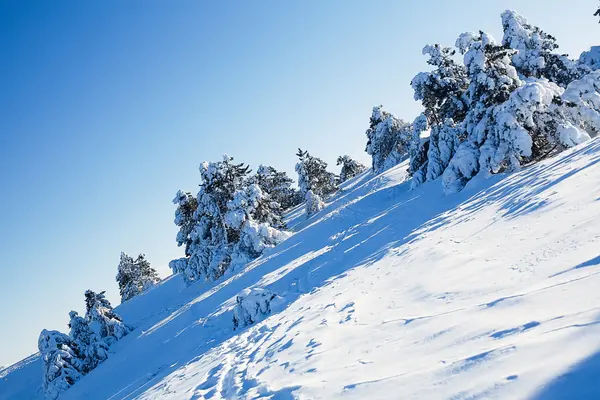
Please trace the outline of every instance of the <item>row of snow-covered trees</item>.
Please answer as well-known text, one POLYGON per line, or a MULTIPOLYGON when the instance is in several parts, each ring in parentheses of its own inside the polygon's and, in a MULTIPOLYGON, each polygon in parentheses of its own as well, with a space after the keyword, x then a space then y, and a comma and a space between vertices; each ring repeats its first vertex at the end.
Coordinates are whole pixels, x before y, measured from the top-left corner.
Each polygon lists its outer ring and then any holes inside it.
POLYGON ((378 106, 373 109, 370 126, 366 133, 368 140, 366 150, 372 157, 372 167, 375 172, 380 172, 410 157, 409 174, 412 178, 412 187, 441 177, 444 191, 448 193, 459 191, 475 176, 514 171, 525 165, 537 161, 596 136, 600 130, 600 53, 597 47, 583 54, 577 61, 555 52, 558 47, 555 38, 533 25, 516 12, 508 10, 501 15, 504 34, 501 44, 484 32, 462 34, 456 41, 456 49, 445 47, 438 44, 425 46, 423 54, 429 56, 430 71, 417 74, 411 82, 415 99, 422 103, 425 111, 411 123, 398 119, 378 106), (456 51, 462 55, 463 63, 457 62, 456 51))
POLYGON ((283 218, 283 212, 306 201, 307 216, 311 216, 323 207, 323 199, 336 191, 339 184, 365 170, 364 166, 347 156, 338 157, 337 164, 342 166, 339 177, 327 170, 327 163, 304 150, 299 149, 297 155, 298 190, 292 186, 293 180, 284 173, 270 166, 261 165, 253 175, 248 165, 235 163, 232 157, 225 154, 222 161, 204 162, 200 165, 201 183, 197 195, 180 190, 173 201, 177 207, 174 222, 180 228, 176 239, 178 246, 184 247, 185 256, 170 262, 170 266, 175 273, 181 273, 188 283, 202 279, 215 280, 222 276, 232 264, 243 264, 261 255, 264 250, 274 246, 289 236, 283 218))
POLYGON ((84 317, 80 316, 74 311, 70 312, 69 333, 67 334, 56 331, 42 330, 38 340, 38 346, 43 364, 43 387, 46 397, 50 399, 56 399, 62 392, 70 387, 83 376, 91 371, 108 358, 108 350, 110 346, 131 331, 131 327, 127 326, 114 311, 110 303, 104 296, 104 292, 97 293, 87 290, 85 294, 86 313, 84 317))

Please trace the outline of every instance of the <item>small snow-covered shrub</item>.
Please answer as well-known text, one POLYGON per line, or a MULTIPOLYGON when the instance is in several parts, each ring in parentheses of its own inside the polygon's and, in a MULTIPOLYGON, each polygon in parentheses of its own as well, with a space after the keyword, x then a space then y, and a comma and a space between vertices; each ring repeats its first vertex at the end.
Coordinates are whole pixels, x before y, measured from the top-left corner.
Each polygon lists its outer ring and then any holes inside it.
POLYGON ((245 290, 242 295, 236 297, 236 304, 233 310, 233 321, 234 329, 245 327, 250 325, 268 316, 272 311, 281 301, 281 297, 273 293, 267 289, 257 288, 249 290, 245 290))
POLYGON ((316 194, 309 190, 306 195, 306 202, 305 207, 307 218, 309 218, 320 211, 324 208, 324 203, 320 197, 316 194))
POLYGON ((43 386, 45 395, 47 399, 56 399, 61 393, 69 388, 78 380, 83 376, 83 362, 77 355, 77 350, 76 345, 68 335, 55 331, 49 331, 44 329, 40 334, 38 341, 38 346, 43 364, 43 386))

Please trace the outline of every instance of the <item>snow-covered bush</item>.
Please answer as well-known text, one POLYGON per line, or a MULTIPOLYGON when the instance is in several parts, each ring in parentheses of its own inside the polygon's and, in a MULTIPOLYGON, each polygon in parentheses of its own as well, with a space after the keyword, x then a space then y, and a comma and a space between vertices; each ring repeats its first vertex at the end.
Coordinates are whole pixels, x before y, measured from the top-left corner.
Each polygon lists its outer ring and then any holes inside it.
POLYGON ((308 191, 312 191, 320 196, 326 196, 333 193, 337 190, 336 183, 336 178, 334 174, 327 171, 327 163, 320 159, 311 155, 308 151, 303 151, 302 149, 298 149, 297 156, 299 157, 299 161, 296 165, 295 169, 298 174, 298 185, 302 194, 305 196, 308 191))
POLYGON ((366 170, 366 167, 358 161, 354 160, 348 155, 338 156, 336 165, 341 165, 342 167, 339 177, 340 183, 344 182, 349 179, 357 175, 366 170))
POLYGON ((372 168, 374 172, 379 173, 392 167, 400 163, 408 154, 411 138, 412 129, 410 125, 402 120, 395 117, 380 106, 374 106, 370 120, 370 127, 367 129, 366 134, 368 139, 365 151, 372 157, 372 168))
POLYGON ((267 289, 255 288, 250 290, 246 289, 242 294, 236 297, 236 304, 233 310, 233 323, 234 329, 246 327, 268 316, 272 311, 283 299, 267 289))
POLYGON ((118 315, 114 311, 110 303, 105 297, 104 292, 96 293, 88 289, 85 293, 86 313, 85 317, 89 324, 91 329, 99 339, 104 340, 108 346, 119 340, 130 332, 132 328, 126 325, 118 315))
POLYGON ((570 117, 571 121, 574 125, 587 132, 592 136, 597 136, 600 131, 600 70, 596 70, 588 74, 584 75, 581 79, 571 82, 564 92, 561 99, 565 101, 565 111, 570 117))
POLYGON ((319 196, 311 191, 306 192, 305 207, 305 211, 307 218, 309 218, 323 209, 325 204, 319 196))
POLYGON ((151 287, 160 280, 156 271, 145 258, 143 254, 138 255, 137 259, 135 260, 124 252, 121 252, 116 279, 118 283, 122 302, 126 301, 139 294, 151 287))
POLYGON ((43 364, 43 387, 45 395, 47 399, 56 399, 61 393, 69 388, 78 380, 83 376, 83 364, 82 360, 78 358, 76 346, 72 339, 68 335, 55 331, 49 331, 44 329, 40 334, 38 341, 38 346, 43 364))
POLYGON ((100 363, 108 358, 108 344, 92 331, 87 320, 74 311, 69 312, 70 319, 69 326, 70 329, 69 334, 77 350, 77 354, 82 362, 82 373, 86 374, 95 368, 100 363))

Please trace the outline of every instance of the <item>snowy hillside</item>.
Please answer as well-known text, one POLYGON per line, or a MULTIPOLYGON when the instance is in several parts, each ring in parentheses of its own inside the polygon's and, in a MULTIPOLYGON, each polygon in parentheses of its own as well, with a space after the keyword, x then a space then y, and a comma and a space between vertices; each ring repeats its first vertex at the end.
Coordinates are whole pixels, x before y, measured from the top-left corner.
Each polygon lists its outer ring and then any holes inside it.
MULTIPOLYGON (((288 223, 297 233, 241 270, 230 272, 215 283, 197 283, 187 287, 178 275, 116 309, 136 330, 112 346, 110 358, 64 393, 60 399, 179 399, 228 398, 316 399, 349 398, 359 399, 584 398, 600 395, 600 191, 600 139, 595 139, 515 174, 471 182, 461 193, 444 197, 439 181, 429 182, 410 192, 403 164, 376 176, 367 172, 347 182, 342 191, 318 214, 307 221, 299 208, 288 214, 288 223), (280 296, 269 317, 246 328, 234 330, 232 318, 237 295, 252 288, 264 288, 280 296)), ((31 358, 0 372, 0 399, 41 399, 41 362, 31 358)))

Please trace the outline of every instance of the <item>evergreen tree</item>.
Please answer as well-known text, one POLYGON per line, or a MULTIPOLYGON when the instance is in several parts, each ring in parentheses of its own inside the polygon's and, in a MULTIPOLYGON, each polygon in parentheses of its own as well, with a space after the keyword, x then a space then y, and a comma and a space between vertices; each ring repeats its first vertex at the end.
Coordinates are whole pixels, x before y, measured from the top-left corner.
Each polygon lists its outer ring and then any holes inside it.
MULTIPOLYGON (((427 167, 413 178, 412 187, 416 186, 425 180, 433 180, 440 176, 448 165, 463 135, 459 125, 465 117, 467 110, 467 100, 465 96, 465 92, 469 84, 466 68, 453 60, 454 50, 436 44, 425 46, 423 53, 431 58, 426 62, 436 68, 431 71, 419 73, 411 82, 414 92, 415 100, 420 100, 425 109, 424 113, 430 129, 430 133, 426 155, 427 167)), ((414 147, 417 143, 416 138, 413 137, 414 147)), ((425 162, 421 159, 420 164, 425 162)))
POLYGON ((61 393, 69 388, 78 380, 83 376, 83 361, 77 357, 77 349, 75 344, 71 338, 67 335, 56 331, 49 331, 44 329, 40 334, 38 341, 38 346, 43 364, 43 387, 47 399, 56 399, 61 393))
POLYGON ((105 297, 104 292, 96 293, 88 289, 85 293, 86 310, 86 314, 85 318, 88 322, 91 329, 99 339, 104 340, 108 346, 119 340, 130 332, 132 328, 123 323, 121 318, 114 312, 110 303, 105 297))
POLYGON ((339 156, 337 160, 337 165, 343 165, 340 173, 339 178, 340 183, 344 182, 349 179, 361 173, 366 170, 366 167, 359 162, 354 160, 347 155, 339 156))
POLYGON ((287 238, 287 234, 278 229, 283 226, 279 210, 273 210, 273 204, 278 207, 278 204, 271 201, 267 193, 263 192, 257 184, 252 184, 234 193, 234 199, 228 202, 228 209, 225 215, 225 223, 228 228, 239 232, 239 239, 233 245, 231 253, 232 262, 244 263, 258 257, 267 248, 273 247, 287 238))
POLYGON ((366 132, 368 140, 365 151, 372 157, 372 168, 374 172, 379 173, 400 163, 407 156, 411 140, 411 136, 412 130, 410 125, 402 120, 395 117, 383 109, 382 105, 373 107, 372 114, 370 120, 370 125, 366 132))
POLYGON ((273 166, 260 165, 255 176, 253 181, 258 184, 262 191, 268 194, 272 200, 278 203, 283 211, 302 203, 302 198, 298 195, 298 191, 293 188, 292 185, 294 181, 284 172, 278 171, 273 166))
POLYGON ((75 311, 69 313, 70 319, 69 326, 70 330, 69 334, 77 349, 78 356, 82 361, 82 373, 87 374, 99 364, 108 358, 108 346, 106 342, 100 339, 91 329, 88 322, 75 311))
POLYGON ((409 163, 408 174, 412 177, 411 184, 411 190, 426 181, 426 176, 428 165, 429 137, 423 138, 421 136, 428 128, 427 118, 424 114, 420 114, 414 121, 412 125, 412 130, 411 141, 409 149, 410 162, 409 163))
POLYGON ((174 223, 180 227, 176 240, 178 246, 185 245, 185 252, 186 256, 190 256, 189 247, 192 242, 190 235, 196 223, 194 216, 198 206, 197 199, 190 193, 179 190, 172 202, 178 206, 176 210, 174 223))
POLYGON ((126 301, 139 294, 151 287, 160 280, 156 271, 145 258, 143 254, 139 254, 135 262, 134 259, 122 251, 120 258, 120 262, 118 266, 118 273, 116 277, 119 286, 122 302, 126 301))
POLYGON ((538 27, 529 24, 526 18, 512 10, 507 10, 501 15, 504 32, 502 44, 517 51, 512 57, 512 61, 518 73, 524 77, 545 78, 565 88, 572 81, 581 77, 586 68, 569 59, 567 56, 558 54, 553 52, 559 47, 555 37, 545 32, 538 27))
POLYGON ((299 157, 299 161, 296 165, 296 171, 298 174, 298 184, 301 192, 305 195, 309 190, 320 196, 326 196, 335 192, 337 188, 335 184, 336 178, 334 174, 327 171, 327 163, 320 159, 309 154, 309 152, 298 148, 297 156, 299 157))
MULTIPOLYGON (((447 192, 459 190, 480 170, 480 157, 487 157, 495 151, 500 145, 493 134, 491 140, 487 142, 485 154, 481 155, 479 149, 486 141, 495 123, 493 113, 494 106, 501 104, 508 100, 512 92, 522 84, 511 62, 511 58, 516 52, 496 44, 490 36, 483 32, 476 34, 468 32, 463 34, 457 39, 456 46, 464 56, 464 62, 470 82, 466 92, 468 111, 463 122, 463 128, 467 135, 467 139, 457 149, 455 154, 444 172, 444 187, 447 192)), ((488 158, 482 161, 488 167, 491 163, 488 158)))

